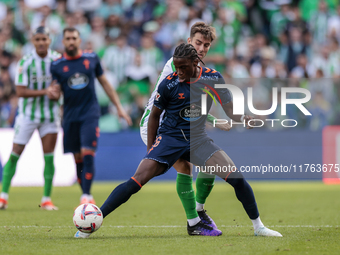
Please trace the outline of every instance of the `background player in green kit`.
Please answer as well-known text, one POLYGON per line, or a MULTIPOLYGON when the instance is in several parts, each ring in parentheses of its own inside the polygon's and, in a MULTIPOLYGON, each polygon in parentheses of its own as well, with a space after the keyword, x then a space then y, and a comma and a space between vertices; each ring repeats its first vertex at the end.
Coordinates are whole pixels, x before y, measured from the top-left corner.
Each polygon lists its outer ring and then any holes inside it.
POLYGON ((15 133, 13 143, 13 148, 10 157, 3 170, 2 183, 2 192, 0 195, 0 209, 6 209, 8 204, 8 195, 11 182, 16 170, 17 162, 25 147, 35 130, 38 130, 41 138, 45 161, 44 176, 45 181, 43 196, 41 202, 41 208, 48 210, 57 210, 58 208, 54 206, 51 200, 52 183, 54 174, 54 150, 60 125, 59 112, 59 105, 53 92, 51 84, 50 63, 62 55, 49 49, 50 41, 48 28, 44 27, 39 27, 33 32, 32 41, 35 48, 31 53, 23 57, 18 63, 15 82, 18 97, 20 97, 19 102, 19 112, 15 122, 15 133))

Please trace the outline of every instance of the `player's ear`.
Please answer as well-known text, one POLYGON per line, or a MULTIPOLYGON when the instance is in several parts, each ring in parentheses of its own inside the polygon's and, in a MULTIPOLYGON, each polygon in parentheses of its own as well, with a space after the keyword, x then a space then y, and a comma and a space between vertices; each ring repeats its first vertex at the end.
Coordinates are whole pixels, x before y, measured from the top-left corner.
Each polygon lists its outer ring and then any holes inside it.
POLYGON ((191 44, 191 38, 189 38, 191 37, 187 38, 187 43, 190 44, 191 44))
POLYGON ((199 60, 197 57, 194 61, 193 59, 193 63, 195 67, 198 66, 199 60))

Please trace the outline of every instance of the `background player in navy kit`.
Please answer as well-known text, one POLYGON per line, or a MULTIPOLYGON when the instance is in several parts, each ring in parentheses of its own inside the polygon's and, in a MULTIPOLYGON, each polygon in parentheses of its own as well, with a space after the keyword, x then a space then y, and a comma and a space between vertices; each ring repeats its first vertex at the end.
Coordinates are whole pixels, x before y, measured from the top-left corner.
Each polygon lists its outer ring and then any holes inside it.
MULTIPOLYGON (((216 84, 224 83, 222 76, 217 71, 198 66, 199 58, 195 49, 191 44, 182 44, 177 47, 173 56, 176 72, 164 79, 158 89, 148 124, 148 152, 138 167, 136 172, 130 180, 116 187, 101 207, 102 212, 104 217, 124 203, 145 184, 153 177, 165 173, 180 157, 198 166, 226 166, 229 171, 217 171, 213 173, 222 178, 234 188, 237 198, 241 202, 249 217, 253 221, 255 235, 268 236, 282 236, 281 234, 265 227, 261 222, 254 195, 250 186, 236 168, 233 162, 226 153, 217 146, 206 134, 205 127, 206 115, 195 116, 191 121, 192 116, 183 116, 182 111, 187 112, 200 105, 202 90, 206 85, 202 72, 207 79, 217 77, 216 84), (167 114, 159 128, 159 118, 164 109, 167 114), (194 78, 194 82, 189 81, 194 78)), ((241 122, 241 117, 245 120, 249 129, 248 121, 253 119, 249 116, 233 115, 233 103, 228 89, 216 89, 220 98, 220 102, 226 114, 234 121, 241 122)), ((200 222, 195 225, 187 227, 189 235, 205 235, 209 236, 220 235, 220 231, 200 222)), ((85 238, 91 235, 77 231, 75 237, 85 238)), ((209 111, 213 100, 209 99, 206 107, 209 111)))
POLYGON ((99 106, 96 97, 94 85, 94 79, 97 78, 112 102, 117 108, 118 115, 126 120, 129 125, 131 125, 131 120, 122 107, 118 97, 114 89, 110 85, 103 72, 98 56, 92 52, 82 52, 79 48, 81 41, 79 33, 75 28, 65 28, 63 32, 63 43, 65 47, 65 51, 64 56, 51 64, 51 72, 54 82, 55 93, 59 93, 61 87, 64 97, 63 119, 62 124, 64 132, 64 153, 72 152, 76 161, 78 181, 82 189, 81 203, 95 203, 90 191, 92 182, 94 175, 94 158, 99 132, 98 124, 100 113, 99 106))

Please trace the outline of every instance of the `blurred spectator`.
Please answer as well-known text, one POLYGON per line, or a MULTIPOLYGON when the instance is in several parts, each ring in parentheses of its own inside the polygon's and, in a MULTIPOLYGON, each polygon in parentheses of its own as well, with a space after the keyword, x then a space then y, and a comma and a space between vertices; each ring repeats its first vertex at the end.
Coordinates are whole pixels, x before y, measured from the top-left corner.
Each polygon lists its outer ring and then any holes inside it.
MULTIPOLYGON (((314 56, 311 62, 313 66, 314 70, 322 70, 322 77, 329 78, 335 78, 339 77, 340 73, 340 63, 338 58, 331 57, 330 52, 330 47, 327 45, 322 45, 321 49, 320 47, 320 52, 314 56)), ((317 73, 313 73, 311 77, 316 77, 317 73)))
POLYGON ((110 41, 111 40, 115 40, 121 33, 121 29, 122 25, 121 25, 119 16, 111 14, 106 20, 106 34, 110 41))
POLYGON ((275 69, 273 65, 274 64, 275 54, 275 50, 271 47, 267 46, 265 47, 260 49, 260 61, 256 62, 251 65, 250 71, 251 77, 255 78, 259 78, 263 77, 268 78, 274 78, 276 75, 275 69))
POLYGON ((94 51, 97 52, 102 48, 105 46, 105 39, 106 33, 104 20, 102 17, 96 16, 92 18, 91 23, 91 31, 92 29, 91 35, 87 40, 87 41, 91 41, 92 45, 94 51))
POLYGON ((122 103, 128 111, 133 121, 133 127, 139 127, 140 119, 144 111, 144 108, 153 89, 157 81, 157 73, 156 69, 149 65, 143 63, 141 57, 139 53, 137 53, 134 60, 133 64, 126 67, 125 76, 126 74, 126 83, 122 84, 117 90, 119 94, 122 103))
POLYGON ((314 42, 316 45, 320 45, 325 43, 327 39, 327 28, 328 22, 331 16, 327 4, 324 0, 320 0, 318 6, 318 10, 314 13, 311 16, 310 24, 311 30, 313 33, 313 38, 314 42))
POLYGON ((96 10, 101 6, 102 0, 67 0, 67 10, 71 12, 82 11, 84 12, 86 17, 89 19, 91 19, 95 13, 96 10))
POLYGON ((102 61, 105 67, 116 75, 119 82, 120 83, 124 81, 125 79, 125 72, 127 67, 131 65, 134 61, 135 56, 136 52, 134 48, 128 46, 126 36, 122 34, 116 39, 116 40, 114 45, 109 46, 106 50, 103 57, 102 61))
POLYGON ((291 74, 290 74, 292 78, 300 79, 301 78, 310 78, 315 72, 312 65, 308 63, 308 60, 306 55, 304 54, 299 54, 297 58, 297 65, 292 69, 291 74))
POLYGON ((145 34, 141 39, 141 46, 140 50, 141 60, 143 64, 143 65, 147 65, 152 67, 158 72, 159 72, 163 69, 164 63, 164 59, 163 54, 161 50, 155 46, 155 42, 152 36, 148 34, 145 34))
POLYGON ((327 29, 328 35, 329 37, 336 38, 339 43, 340 41, 340 6, 337 7, 337 12, 328 19, 327 29))
POLYGON ((100 16, 106 20, 108 17, 112 15, 117 16, 122 16, 124 13, 123 9, 121 5, 121 0, 104 0, 101 5, 96 12, 97 15, 100 16))
POLYGON ((280 35, 284 30, 284 29, 291 18, 292 14, 291 13, 290 6, 291 0, 276 0, 275 2, 279 7, 280 5, 280 11, 273 14, 270 23, 270 30, 272 38, 277 42, 279 41, 279 37, 280 35))

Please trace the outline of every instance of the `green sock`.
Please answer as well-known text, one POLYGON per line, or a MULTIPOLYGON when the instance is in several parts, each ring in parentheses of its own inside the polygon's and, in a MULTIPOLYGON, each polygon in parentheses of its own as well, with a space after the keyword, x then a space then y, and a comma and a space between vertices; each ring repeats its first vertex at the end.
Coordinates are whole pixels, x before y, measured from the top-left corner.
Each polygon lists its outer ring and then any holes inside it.
POLYGON ((177 176, 176 183, 176 187, 178 195, 183 205, 187 218, 188 219, 193 219, 199 216, 196 210, 195 197, 194 191, 192 185, 192 177, 188 175, 178 173, 177 176))
POLYGON ((15 154, 12 152, 9 159, 3 169, 2 182, 2 192, 7 193, 9 192, 11 181, 15 173, 16 169, 17 162, 19 158, 19 155, 15 154))
POLYGON ((196 183, 196 201, 201 204, 205 204, 206 200, 206 199, 209 195, 214 185, 215 175, 206 174, 201 172, 199 172, 197 176, 196 183))
POLYGON ((54 167, 54 155, 52 154, 45 154, 44 157, 45 161, 44 176, 45 183, 44 186, 44 196, 46 197, 50 197, 52 189, 52 184, 54 173, 55 168, 54 167))

